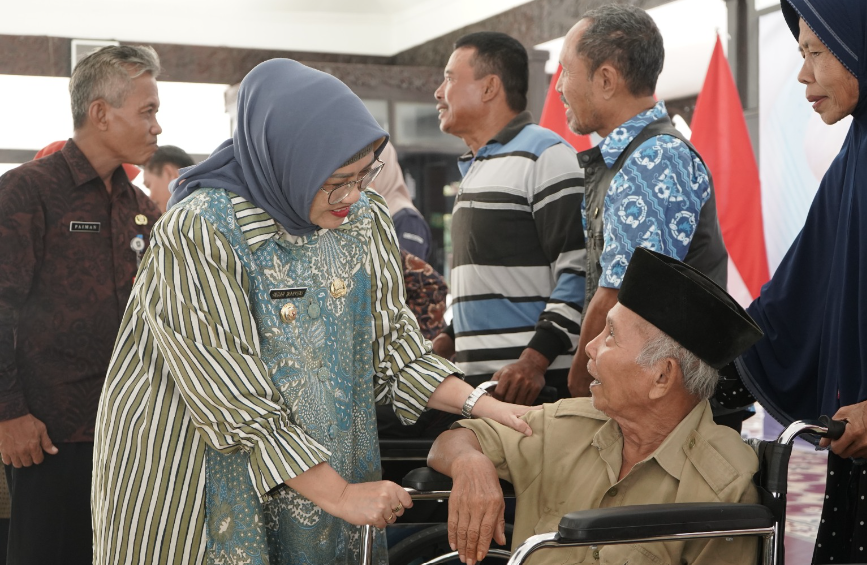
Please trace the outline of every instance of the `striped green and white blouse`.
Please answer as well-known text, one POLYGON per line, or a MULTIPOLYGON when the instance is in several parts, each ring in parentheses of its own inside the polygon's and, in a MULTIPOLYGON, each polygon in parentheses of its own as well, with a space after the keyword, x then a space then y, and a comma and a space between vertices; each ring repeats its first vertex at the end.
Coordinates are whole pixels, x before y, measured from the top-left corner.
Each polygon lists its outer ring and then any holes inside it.
MULTIPOLYGON (((260 348, 260 337, 252 310, 251 280, 237 248, 204 215, 207 200, 192 196, 168 212, 154 227, 150 247, 144 257, 120 329, 101 398, 96 428, 92 499, 95 564, 204 563, 205 553, 205 453, 208 446, 224 454, 242 449, 249 453, 251 481, 258 497, 264 501, 287 480, 330 458, 330 452, 294 422, 289 408, 271 379, 260 348)), ((416 420, 434 389, 446 376, 460 372, 453 365, 432 354, 404 300, 403 279, 397 241, 384 201, 375 192, 365 191, 370 209, 370 263, 374 377, 371 386, 377 403, 392 404, 397 415, 408 424, 416 420)), ((252 253, 272 239, 289 238, 268 214, 242 198, 226 192, 232 201, 226 224, 237 227, 252 253)))

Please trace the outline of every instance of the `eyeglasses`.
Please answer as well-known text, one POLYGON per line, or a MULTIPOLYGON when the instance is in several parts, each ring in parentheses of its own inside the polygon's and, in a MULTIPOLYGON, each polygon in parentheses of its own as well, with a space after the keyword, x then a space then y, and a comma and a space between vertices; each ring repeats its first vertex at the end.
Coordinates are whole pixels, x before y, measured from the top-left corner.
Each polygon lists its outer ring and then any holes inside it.
POLYGON ((373 166, 362 178, 342 184, 336 186, 330 189, 323 187, 319 188, 328 195, 328 203, 332 205, 339 203, 349 196, 353 188, 357 185, 359 191, 363 190, 369 186, 382 170, 384 163, 378 159, 374 162, 373 166))

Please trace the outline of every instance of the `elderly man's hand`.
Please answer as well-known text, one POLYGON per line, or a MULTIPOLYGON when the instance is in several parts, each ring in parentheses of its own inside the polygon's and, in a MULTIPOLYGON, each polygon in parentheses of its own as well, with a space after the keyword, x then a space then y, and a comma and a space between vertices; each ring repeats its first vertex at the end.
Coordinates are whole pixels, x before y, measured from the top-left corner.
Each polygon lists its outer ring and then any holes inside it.
POLYGON ((449 501, 448 538, 451 548, 458 551, 461 561, 472 565, 486 556, 492 539, 501 545, 506 544, 504 512, 505 505, 496 470, 490 460, 481 453, 463 457, 455 461, 452 468, 453 488, 449 501))
POLYGON ((538 352, 526 347, 517 361, 502 368, 493 375, 492 380, 499 382, 493 394, 496 398, 508 403, 528 405, 533 403, 545 384, 545 373, 549 364, 548 359, 538 352))
POLYGON ((860 458, 867 458, 867 401, 857 404, 841 407, 833 417, 834 420, 847 420, 845 432, 839 439, 832 441, 823 438, 819 444, 824 447, 830 446, 831 450, 840 457, 847 458, 851 457, 860 458))

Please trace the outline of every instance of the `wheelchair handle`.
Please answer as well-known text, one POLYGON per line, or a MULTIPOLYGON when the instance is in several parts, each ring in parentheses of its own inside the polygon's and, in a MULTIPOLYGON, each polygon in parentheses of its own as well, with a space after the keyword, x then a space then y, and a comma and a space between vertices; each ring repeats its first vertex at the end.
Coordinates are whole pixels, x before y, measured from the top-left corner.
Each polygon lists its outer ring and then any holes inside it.
POLYGON ((794 422, 784 429, 775 442, 781 444, 791 444, 794 439, 801 434, 808 433, 833 440, 839 439, 843 435, 847 422, 842 420, 834 420, 827 416, 823 415, 817 420, 799 420, 794 422))
POLYGON ((833 440, 839 439, 844 434, 847 422, 844 420, 832 420, 829 416, 823 415, 818 419, 822 425, 827 428, 827 432, 822 436, 833 440))

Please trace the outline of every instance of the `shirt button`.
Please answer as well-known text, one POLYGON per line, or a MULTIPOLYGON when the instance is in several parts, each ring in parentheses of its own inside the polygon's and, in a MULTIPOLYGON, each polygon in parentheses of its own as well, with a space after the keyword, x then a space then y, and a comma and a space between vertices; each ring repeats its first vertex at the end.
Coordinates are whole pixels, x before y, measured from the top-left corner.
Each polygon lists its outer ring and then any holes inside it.
POLYGON ((334 425, 330 425, 327 432, 330 439, 334 439, 336 435, 336 429, 334 425))
POLYGON ((585 173, 588 175, 592 175, 595 171, 595 168, 591 167, 589 167, 585 169, 585 173))
POLYGON ((617 495, 618 491, 618 490, 615 486, 608 491, 608 495, 611 497, 615 497, 617 495))
POLYGON ((599 560, 600 558, 600 553, 598 549, 593 551, 593 557, 595 560, 599 560))
POLYGON ((290 323, 294 322, 297 316, 297 309, 294 305, 290 303, 283 306, 280 311, 280 317, 284 323, 290 323))
POLYGON ((582 155, 581 157, 581 161, 585 163, 587 163, 589 160, 590 159, 588 155, 582 155))
POLYGON ((694 447, 695 445, 695 439, 693 438, 691 438, 688 444, 688 446, 690 449, 694 447))
POLYGON ((343 298, 347 293, 347 288, 346 284, 344 280, 340 278, 336 278, 331 281, 330 287, 330 293, 332 297, 336 299, 343 298))
POLYGON ((327 368, 323 367, 320 367, 317 372, 317 376, 319 380, 323 382, 327 380, 329 376, 329 372, 327 368))

